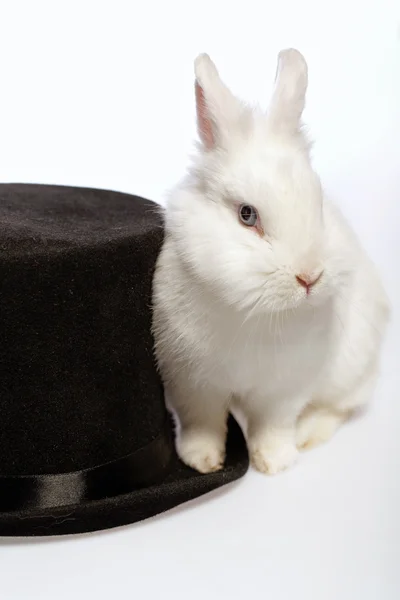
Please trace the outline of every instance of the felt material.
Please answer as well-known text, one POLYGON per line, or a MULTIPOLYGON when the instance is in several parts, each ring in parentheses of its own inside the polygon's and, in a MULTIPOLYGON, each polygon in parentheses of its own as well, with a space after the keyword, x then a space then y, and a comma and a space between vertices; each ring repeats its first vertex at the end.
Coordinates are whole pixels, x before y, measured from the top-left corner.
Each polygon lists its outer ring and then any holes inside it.
MULTIPOLYGON (((164 235, 163 221, 157 205, 146 199, 111 191, 46 185, 1 184, 0 191, 0 499, 5 492, 4 478, 29 476, 42 477, 91 469, 120 459, 147 447, 164 432, 167 416, 161 382, 155 366, 151 328, 151 294, 153 273, 164 235)), ((147 463, 148 473, 159 473, 144 485, 145 476, 132 483, 132 490, 115 495, 115 490, 105 476, 103 498, 92 500, 83 488, 72 504, 27 503, 2 510, 0 501, 0 535, 50 535, 82 532, 122 525, 149 517, 216 488, 243 475, 249 466, 245 442, 237 424, 231 418, 227 464, 222 472, 201 476, 180 463, 175 453, 170 420, 162 457, 154 455, 151 461, 160 460, 160 465, 147 463)))

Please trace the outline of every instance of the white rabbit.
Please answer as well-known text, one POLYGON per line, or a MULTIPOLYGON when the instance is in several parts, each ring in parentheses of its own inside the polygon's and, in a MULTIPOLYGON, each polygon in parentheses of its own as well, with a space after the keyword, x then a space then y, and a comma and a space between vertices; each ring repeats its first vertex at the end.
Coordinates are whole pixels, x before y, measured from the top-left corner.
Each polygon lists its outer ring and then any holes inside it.
POLYGON ((339 211, 324 198, 320 182, 310 163, 310 147, 301 126, 308 77, 306 61, 297 50, 291 49, 280 52, 274 93, 267 113, 243 105, 225 86, 208 55, 200 55, 195 62, 198 127, 201 144, 192 169, 167 200, 165 212, 166 236, 156 269, 153 294, 155 351, 170 407, 177 416, 177 452, 184 462, 203 474, 220 469, 224 461, 227 413, 238 406, 247 419, 246 436, 252 464, 260 471, 273 475, 295 463, 299 449, 328 440, 352 411, 369 401, 378 375, 380 350, 390 313, 389 303, 377 272, 339 211))

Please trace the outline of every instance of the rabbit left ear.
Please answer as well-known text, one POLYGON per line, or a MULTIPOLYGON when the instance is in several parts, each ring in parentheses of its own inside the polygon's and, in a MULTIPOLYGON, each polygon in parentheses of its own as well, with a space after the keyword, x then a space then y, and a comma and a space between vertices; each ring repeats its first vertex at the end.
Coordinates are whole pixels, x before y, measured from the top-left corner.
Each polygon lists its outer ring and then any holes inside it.
POLYGON ((196 107, 198 132, 204 146, 209 150, 215 147, 214 125, 205 100, 203 88, 200 85, 196 79, 195 85, 196 107))
POLYGON ((297 49, 287 49, 281 51, 278 56, 278 62, 275 83, 276 81, 275 90, 272 97, 268 113, 268 120, 273 130, 295 132, 299 130, 301 122, 301 118, 305 105, 305 99, 308 83, 308 69, 307 64, 302 54, 297 49))
POLYGON ((197 119, 198 129, 199 135, 206 149, 210 150, 218 146, 223 145, 240 113, 240 103, 222 81, 214 64, 207 54, 200 54, 195 61, 195 70, 196 80, 195 84, 197 119))

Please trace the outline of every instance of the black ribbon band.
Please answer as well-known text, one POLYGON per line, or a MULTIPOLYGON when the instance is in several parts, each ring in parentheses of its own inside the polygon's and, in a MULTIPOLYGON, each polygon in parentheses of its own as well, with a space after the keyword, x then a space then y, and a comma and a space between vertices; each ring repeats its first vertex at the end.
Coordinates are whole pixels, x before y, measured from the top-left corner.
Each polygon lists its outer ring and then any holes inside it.
POLYGON ((144 447, 125 457, 88 469, 68 473, 36 475, 15 477, 0 477, 0 512, 11 512, 29 509, 47 509, 61 506, 82 504, 87 502, 129 493, 137 489, 158 483, 165 478, 173 453, 173 445, 168 421, 157 438, 144 447))

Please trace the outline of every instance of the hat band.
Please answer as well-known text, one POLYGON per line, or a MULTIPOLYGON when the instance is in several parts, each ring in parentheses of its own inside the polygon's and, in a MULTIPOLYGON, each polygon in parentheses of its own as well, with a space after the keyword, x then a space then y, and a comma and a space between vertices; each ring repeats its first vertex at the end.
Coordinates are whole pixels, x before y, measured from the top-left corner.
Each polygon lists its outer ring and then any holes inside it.
POLYGON ((72 472, 57 474, 47 474, 11 477, 0 477, 0 512, 12 512, 28 509, 32 510, 80 504, 101 499, 130 493, 134 490, 156 484, 163 480, 168 473, 168 469, 173 453, 173 445, 171 437, 170 423, 167 419, 160 435, 147 445, 124 457, 92 468, 72 472))

